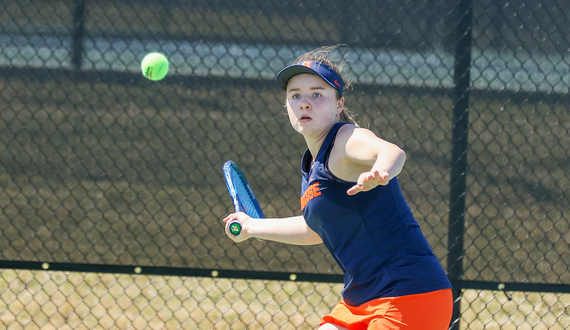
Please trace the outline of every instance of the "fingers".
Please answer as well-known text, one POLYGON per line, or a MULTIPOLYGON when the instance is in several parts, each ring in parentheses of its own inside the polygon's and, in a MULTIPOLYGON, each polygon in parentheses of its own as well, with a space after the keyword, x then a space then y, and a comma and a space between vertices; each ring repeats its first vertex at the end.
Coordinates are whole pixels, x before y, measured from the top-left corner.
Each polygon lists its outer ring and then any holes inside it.
POLYGON ((354 195, 361 191, 361 188, 356 185, 347 190, 347 194, 352 196, 353 195, 354 195))
POLYGON ((240 242, 245 240, 249 238, 247 234, 243 232, 243 227, 244 223, 248 221, 249 217, 245 213, 241 212, 236 212, 238 213, 233 213, 226 216, 223 220, 225 224, 225 234, 235 242, 240 242), (233 234, 230 228, 235 219, 237 221, 241 224, 241 230, 240 234, 236 235, 233 234))
POLYGON ((387 185, 389 181, 388 179, 389 175, 389 173, 385 171, 382 172, 382 173, 378 171, 374 171, 373 177, 370 180, 371 183, 376 183, 379 185, 387 185))
POLYGON ((347 190, 347 195, 354 195, 360 192, 364 191, 368 191, 373 189, 379 185, 386 185, 390 182, 388 181, 389 176, 388 172, 384 171, 382 173, 378 170, 371 172, 365 172, 360 175, 357 182, 354 186, 347 190))
POLYGON ((385 171, 381 175, 380 173, 379 180, 379 185, 387 185, 389 182, 388 177, 389 179, 389 173, 385 171))
POLYGON ((237 219, 237 214, 235 213, 231 214, 230 214, 223 219, 224 224, 225 223, 229 223, 227 222, 229 221, 237 219))

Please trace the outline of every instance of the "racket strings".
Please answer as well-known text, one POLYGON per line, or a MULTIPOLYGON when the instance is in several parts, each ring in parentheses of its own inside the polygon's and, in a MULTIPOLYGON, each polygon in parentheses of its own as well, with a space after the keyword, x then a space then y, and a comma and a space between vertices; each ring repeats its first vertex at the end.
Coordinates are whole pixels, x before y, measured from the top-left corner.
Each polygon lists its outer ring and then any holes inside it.
POLYGON ((257 209, 254 197, 252 195, 251 191, 247 188, 247 184, 243 181, 243 177, 239 175, 234 176, 237 180, 234 181, 237 194, 240 205, 243 209, 242 211, 246 213, 252 217, 257 218, 261 217, 257 209))

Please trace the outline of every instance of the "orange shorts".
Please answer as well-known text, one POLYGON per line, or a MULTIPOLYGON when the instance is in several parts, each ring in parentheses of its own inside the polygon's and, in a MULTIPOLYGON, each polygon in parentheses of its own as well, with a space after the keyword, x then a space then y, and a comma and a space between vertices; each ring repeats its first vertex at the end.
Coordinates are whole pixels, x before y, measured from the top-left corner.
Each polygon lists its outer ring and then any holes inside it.
POLYGON ((409 329, 434 330, 448 330, 451 321, 453 306, 453 300, 451 288, 427 293, 376 299, 359 306, 349 306, 343 300, 327 315, 323 317, 320 325, 329 323, 345 327, 351 330, 409 329))

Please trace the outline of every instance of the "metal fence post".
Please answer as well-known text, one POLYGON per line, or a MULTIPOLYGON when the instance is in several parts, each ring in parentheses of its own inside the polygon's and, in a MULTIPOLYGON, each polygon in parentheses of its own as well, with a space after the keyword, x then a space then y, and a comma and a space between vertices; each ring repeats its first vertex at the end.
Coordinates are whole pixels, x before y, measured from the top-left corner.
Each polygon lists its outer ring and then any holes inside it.
MULTIPOLYGON (((451 156, 449 229, 448 244, 449 253, 447 259, 448 275, 451 281, 460 280, 463 274, 463 260, 464 246, 463 237, 464 233, 467 160, 468 124, 471 57, 472 31, 472 14, 473 0, 461 0, 456 9, 460 19, 457 28, 457 36, 455 50, 455 62, 453 100, 454 104, 453 109, 452 145, 451 156)), ((453 288, 454 308, 452 323, 452 329, 459 329, 460 307, 461 288, 453 288)))
POLYGON ((74 19, 74 23, 72 31, 72 50, 71 59, 72 65, 75 70, 80 70, 82 64, 84 47, 83 46, 84 33, 85 13, 85 0, 75 0, 74 19))

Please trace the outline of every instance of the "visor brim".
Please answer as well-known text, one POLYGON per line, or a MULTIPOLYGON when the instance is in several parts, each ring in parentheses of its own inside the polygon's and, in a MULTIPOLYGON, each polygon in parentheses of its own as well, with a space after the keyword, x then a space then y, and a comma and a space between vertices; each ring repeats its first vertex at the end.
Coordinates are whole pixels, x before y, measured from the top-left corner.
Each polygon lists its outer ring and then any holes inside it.
POLYGON ((278 85, 282 90, 286 90, 287 84, 288 82, 293 76, 304 73, 308 73, 320 76, 323 80, 327 81, 325 78, 312 69, 302 65, 292 65, 283 69, 279 72, 277 76, 276 81, 278 85))

